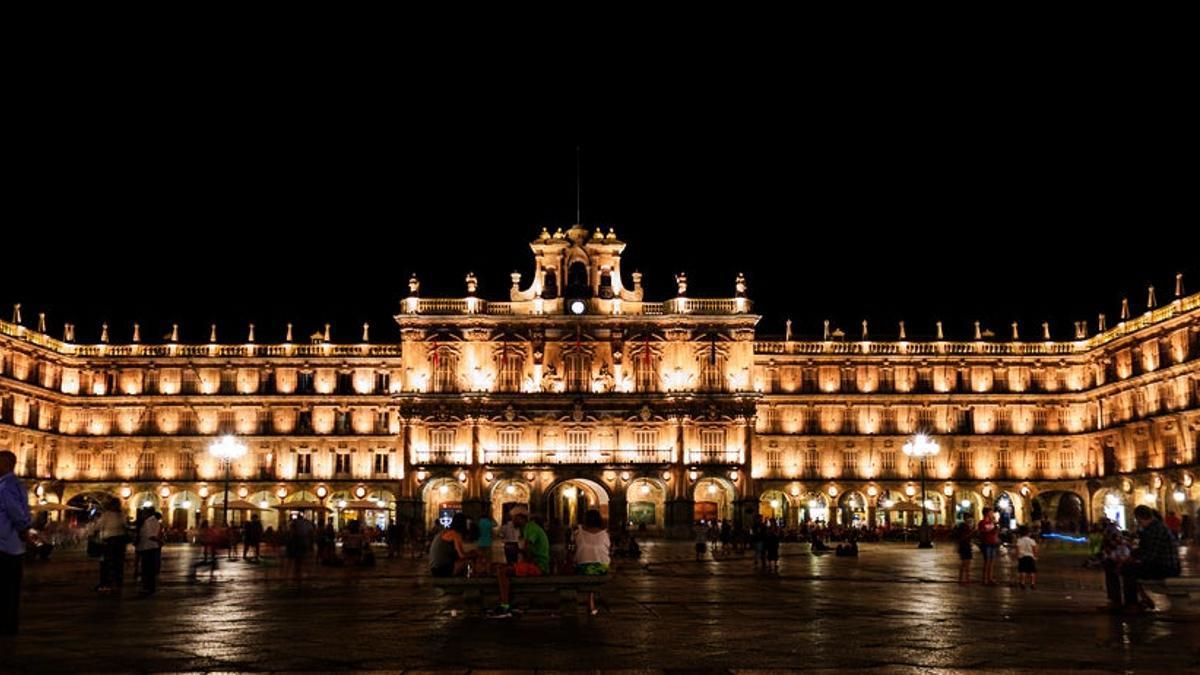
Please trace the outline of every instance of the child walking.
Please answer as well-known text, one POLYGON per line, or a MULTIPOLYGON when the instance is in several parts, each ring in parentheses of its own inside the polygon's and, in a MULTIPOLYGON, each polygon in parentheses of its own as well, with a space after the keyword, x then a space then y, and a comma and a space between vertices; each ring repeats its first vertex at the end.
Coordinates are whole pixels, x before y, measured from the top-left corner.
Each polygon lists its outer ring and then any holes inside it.
POLYGON ((1019 585, 1021 589, 1025 588, 1027 581, 1031 589, 1036 589, 1036 562, 1038 546, 1035 540, 1031 537, 1027 526, 1021 526, 1018 531, 1020 536, 1016 543, 1018 559, 1019 585))

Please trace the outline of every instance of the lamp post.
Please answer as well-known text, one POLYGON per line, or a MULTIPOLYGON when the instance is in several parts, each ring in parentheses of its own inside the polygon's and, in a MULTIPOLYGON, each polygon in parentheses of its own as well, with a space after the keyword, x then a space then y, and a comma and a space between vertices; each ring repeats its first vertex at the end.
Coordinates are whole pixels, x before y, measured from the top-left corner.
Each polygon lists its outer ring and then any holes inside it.
POLYGON ((920 464, 922 520, 921 524, 918 548, 925 549, 932 548, 931 534, 928 519, 928 502, 926 492, 926 479, 925 462, 926 458, 937 454, 940 449, 939 445, 923 433, 917 433, 912 440, 904 445, 902 449, 907 456, 918 458, 920 464))
POLYGON ((248 448, 243 444, 239 442, 231 435, 226 435, 209 445, 209 452, 224 463, 224 491, 223 514, 223 525, 228 527, 228 503, 231 465, 234 460, 240 458, 246 454, 248 448))

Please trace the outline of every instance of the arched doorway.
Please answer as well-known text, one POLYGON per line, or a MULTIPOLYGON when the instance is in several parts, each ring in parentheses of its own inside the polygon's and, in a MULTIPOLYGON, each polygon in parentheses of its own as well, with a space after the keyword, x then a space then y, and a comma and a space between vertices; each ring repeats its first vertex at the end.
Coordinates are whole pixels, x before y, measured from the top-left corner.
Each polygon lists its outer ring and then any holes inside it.
POLYGON ((838 520, 840 525, 854 527, 865 527, 868 522, 868 515, 867 510, 868 502, 865 496, 857 491, 847 491, 840 496, 838 503, 838 520))
POLYGON ((665 527, 665 486, 660 480, 647 478, 637 478, 630 483, 626 493, 629 526, 640 531, 651 529, 660 530, 665 527))
POLYGON ((100 491, 88 491, 73 496, 67 501, 67 505, 80 510, 71 512, 76 523, 81 525, 89 522, 99 517, 106 503, 111 500, 119 498, 115 495, 100 491))
POLYGON ((824 525, 829 523, 830 513, 828 498, 824 494, 810 492, 800 498, 799 515, 800 522, 808 522, 812 524, 820 524, 824 525))
POLYGON ((565 480, 554 486, 547 494, 547 514, 550 519, 558 519, 564 527, 571 527, 582 522, 584 514, 590 509, 597 509, 606 521, 608 517, 609 494, 601 485, 588 479, 575 478, 565 480))
POLYGON ((203 501, 196 493, 185 490, 171 496, 168 502, 164 514, 165 525, 170 529, 184 531, 198 527, 203 501))
POLYGON ((1000 492, 996 497, 992 505, 996 515, 997 521, 1002 529, 1010 529, 1014 527, 1017 521, 1016 508, 1016 503, 1012 496, 1006 492, 1000 492))
POLYGON ((714 477, 706 477, 698 480, 693 492, 694 502, 694 521, 728 520, 732 518, 735 493, 733 486, 723 479, 714 477))
POLYGON ((528 483, 521 479, 501 479, 495 483, 491 490, 491 517, 495 523, 502 524, 508 521, 511 509, 517 506, 523 506, 528 509, 530 505, 530 488, 528 483))
POLYGON ((1050 491, 1039 493, 1034 500, 1032 517, 1034 521, 1043 522, 1049 521, 1051 531, 1068 532, 1074 533, 1087 530, 1087 526, 1083 499, 1077 494, 1070 491, 1050 491))
POLYGON ((1103 488, 1094 495, 1094 512, 1103 514, 1103 517, 1116 524, 1118 528, 1123 530, 1127 529, 1128 519, 1128 502, 1126 494, 1119 489, 1111 488, 1103 488))
POLYGON ((775 520, 785 525, 790 523, 789 517, 792 511, 790 502, 786 495, 781 491, 777 490, 770 490, 763 493, 760 498, 759 511, 760 518, 775 520))
POLYGON ((454 478, 439 478, 429 481, 423 492, 426 528, 431 528, 435 526, 448 527, 454 515, 462 511, 462 503, 464 495, 463 484, 454 478))
POLYGON ((983 497, 974 491, 963 489, 957 489, 951 497, 955 523, 963 522, 965 518, 969 517, 978 523, 984 503, 983 497))

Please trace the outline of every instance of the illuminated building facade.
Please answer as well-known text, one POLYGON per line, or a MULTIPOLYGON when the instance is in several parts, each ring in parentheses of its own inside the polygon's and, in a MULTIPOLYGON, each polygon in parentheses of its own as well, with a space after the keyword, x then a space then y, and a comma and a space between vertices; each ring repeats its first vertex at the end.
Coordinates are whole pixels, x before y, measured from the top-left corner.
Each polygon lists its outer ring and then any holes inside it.
POLYGON ((1093 334, 1078 324, 1073 341, 1052 341, 1048 334, 999 340, 979 330, 972 341, 928 340, 886 339, 828 331, 822 340, 760 339, 744 278, 731 279, 728 298, 692 298, 680 273, 675 298, 645 301, 639 273, 624 276, 616 233, 575 227, 534 239, 535 273, 526 285, 515 272, 507 301, 478 298, 476 277, 467 274, 463 298, 425 298, 415 275, 396 315, 400 341, 372 342, 366 325, 358 342, 333 342, 329 326, 308 341, 260 344, 251 325, 239 342, 219 341, 215 330, 207 344, 147 343, 136 324, 127 343, 111 342, 107 325, 98 344, 77 344, 69 324, 60 340, 24 323, 18 308, 11 322, 0 322, 0 445, 18 453, 18 470, 41 501, 66 504, 113 494, 132 508, 148 503, 162 508, 172 526, 189 526, 220 511, 223 471, 206 449, 221 434, 235 434, 250 451, 232 466, 235 521, 257 507, 269 525, 292 505, 319 505, 335 518, 421 518, 427 523, 456 510, 500 518, 515 503, 572 522, 589 506, 613 520, 678 531, 699 518, 747 519, 755 514, 851 524, 906 521, 921 510, 916 466, 900 449, 920 429, 933 435, 942 448, 927 466, 931 493, 926 507, 938 523, 999 505, 1013 522, 1045 517, 1064 526, 1110 516, 1124 521, 1136 503, 1194 512, 1200 496, 1195 480, 1200 419, 1200 293, 1184 297, 1180 283, 1170 302, 1121 319, 1093 334))

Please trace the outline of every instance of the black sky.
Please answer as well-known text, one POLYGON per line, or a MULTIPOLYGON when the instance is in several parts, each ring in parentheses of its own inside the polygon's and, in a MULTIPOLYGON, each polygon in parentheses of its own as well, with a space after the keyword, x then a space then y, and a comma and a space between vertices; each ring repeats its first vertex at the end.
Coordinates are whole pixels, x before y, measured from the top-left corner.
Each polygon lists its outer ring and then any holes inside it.
POLYGON ((898 318, 906 319, 911 336, 929 335, 940 318, 950 337, 970 338, 973 320, 1007 337, 1012 319, 1031 337, 1050 319, 1056 338, 1069 338, 1071 321, 1117 314, 1122 295, 1140 312, 1149 282, 1167 302, 1178 271, 1191 291, 1200 288, 1196 200, 1196 110, 1174 70, 1065 59, 1054 63, 1003 61, 915 75, 875 62, 829 69, 689 76, 625 86, 518 89, 495 77, 459 80, 381 73, 352 77, 293 72, 220 79, 195 70, 170 77, 80 67, 14 85, 13 135, 4 154, 9 176, 0 303, 23 302, 27 325, 46 310, 53 335, 70 319, 84 342, 95 340, 101 320, 110 321, 115 340, 127 339, 132 321, 142 321, 144 339, 158 338, 178 320, 185 340, 203 341, 216 320, 223 339, 243 340, 246 322, 255 321, 260 341, 279 340, 289 319, 302 335, 332 321, 335 340, 356 341, 362 321, 371 321, 375 341, 397 338, 392 316, 412 271, 421 275, 423 294, 461 296, 465 272, 476 272, 484 296, 506 300, 509 272, 531 273, 529 242, 542 227, 568 226, 575 218, 575 147, 582 146, 582 219, 587 226, 613 227, 628 244, 624 271, 644 271, 649 297, 668 296, 673 272, 687 270, 694 295, 730 296, 735 273, 745 271, 766 334, 780 333, 787 317, 801 336, 817 336, 826 317, 855 337, 866 317, 876 338, 894 338, 898 318))

